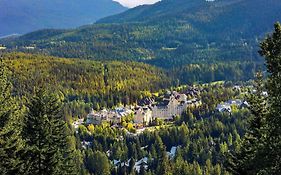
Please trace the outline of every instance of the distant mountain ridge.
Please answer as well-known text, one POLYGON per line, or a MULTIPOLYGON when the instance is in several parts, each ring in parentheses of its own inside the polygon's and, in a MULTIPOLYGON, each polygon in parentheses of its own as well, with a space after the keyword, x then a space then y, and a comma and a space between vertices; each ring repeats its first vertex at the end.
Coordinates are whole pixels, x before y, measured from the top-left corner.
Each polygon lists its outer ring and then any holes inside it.
POLYGON ((119 14, 106 17, 101 19, 96 22, 99 23, 116 23, 139 22, 146 22, 150 21, 168 19, 175 16, 180 17, 184 17, 185 14, 194 12, 205 9, 212 6, 214 8, 225 7, 239 3, 246 0, 217 0, 213 1, 203 0, 163 0, 153 5, 147 5, 139 6, 135 8, 131 9, 119 14))
POLYGON ((101 19, 96 22, 99 23, 118 23, 139 22, 146 22, 158 19, 164 20, 166 20, 168 16, 172 16, 171 15, 180 13, 181 11, 188 10, 195 10, 196 8, 201 6, 205 4, 207 2, 204 0, 163 0, 151 5, 144 5, 133 8, 119 14, 106 17, 101 19), (166 19, 164 18, 162 17, 166 17, 166 19))
POLYGON ((110 15, 116 14, 124 11, 127 9, 118 3, 114 1, 110 0, 67 0, 0 0, 0 37, 16 33, 18 34, 22 34, 40 29, 49 28, 71 28, 76 27, 87 24, 93 23, 97 20, 103 17, 110 15))

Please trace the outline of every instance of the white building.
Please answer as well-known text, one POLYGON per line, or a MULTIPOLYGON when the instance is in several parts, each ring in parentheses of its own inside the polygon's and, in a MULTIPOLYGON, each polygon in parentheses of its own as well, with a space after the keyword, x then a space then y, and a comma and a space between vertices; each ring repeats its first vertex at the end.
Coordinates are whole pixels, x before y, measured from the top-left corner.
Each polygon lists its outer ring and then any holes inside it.
POLYGON ((219 104, 216 108, 217 111, 220 112, 227 112, 231 113, 232 111, 231 109, 231 105, 229 104, 219 104))
POLYGON ((216 110, 219 112, 227 112, 231 113, 232 111, 231 105, 232 106, 234 106, 242 108, 244 107, 248 107, 249 105, 247 101, 243 101, 239 99, 234 99, 236 100, 229 100, 226 102, 222 103, 218 105, 217 104, 216 110))
POLYGON ((29 50, 34 50, 36 48, 33 46, 26 46, 22 48, 29 50))

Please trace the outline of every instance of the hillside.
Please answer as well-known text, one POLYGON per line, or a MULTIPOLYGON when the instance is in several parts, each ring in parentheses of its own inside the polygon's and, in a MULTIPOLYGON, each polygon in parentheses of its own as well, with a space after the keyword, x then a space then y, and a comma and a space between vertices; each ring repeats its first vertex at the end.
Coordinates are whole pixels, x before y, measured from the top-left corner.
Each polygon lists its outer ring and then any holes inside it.
POLYGON ((99 20, 97 23, 127 23, 136 22, 157 23, 169 20, 170 21, 175 21, 188 23, 195 29, 201 32, 206 32, 210 34, 216 34, 220 38, 228 37, 232 38, 241 37, 246 39, 255 36, 260 37, 266 32, 270 31, 272 24, 281 19, 280 7, 281 7, 280 1, 276 0, 271 0, 267 1, 263 0, 218 0, 214 1, 198 0, 163 0, 154 5, 146 6, 142 6, 132 9, 130 9, 122 13, 99 20), (218 35, 219 32, 221 36, 218 35))
POLYGON ((15 39, 10 39, 0 40, 0 43, 5 45, 11 49, 16 49, 22 51, 27 51, 24 46, 35 46, 34 50, 27 52, 39 52, 62 57, 74 57, 98 60, 132 60, 139 61, 166 68, 171 68, 193 63, 207 64, 220 62, 239 61, 250 61, 258 62, 262 61, 257 53, 260 38, 270 31, 270 29, 275 21, 281 20, 281 3, 277 0, 237 0, 229 1, 223 0, 212 2, 189 0, 191 1, 175 0, 166 0, 153 5, 149 5, 137 7, 117 16, 103 19, 96 24, 82 27, 77 29, 69 30, 43 30, 31 33, 15 39))
POLYGON ((64 0, 38 0, 34 1, 24 0, 0 0, 0 23, 2 24, 0 28, 0 37, 6 35, 14 34, 15 33, 22 34, 36 30, 46 28, 70 28, 93 23, 97 20, 103 17, 110 15, 116 14, 126 10, 126 8, 117 3, 110 0, 85 0, 81 1, 73 0, 68 1, 64 0))
POLYGON ((35 86, 44 86, 57 91, 58 90, 62 91, 70 101, 75 100, 81 100, 98 104, 105 105, 104 101, 106 100, 108 105, 111 106, 121 103, 133 103, 146 91, 154 91, 171 86, 171 80, 167 78, 165 72, 157 68, 141 63, 128 62, 108 61, 103 62, 97 61, 91 61, 75 59, 68 59, 44 56, 19 53, 11 53, 4 56, 4 60, 8 64, 11 71, 16 94, 23 95, 27 94, 33 91, 35 86))

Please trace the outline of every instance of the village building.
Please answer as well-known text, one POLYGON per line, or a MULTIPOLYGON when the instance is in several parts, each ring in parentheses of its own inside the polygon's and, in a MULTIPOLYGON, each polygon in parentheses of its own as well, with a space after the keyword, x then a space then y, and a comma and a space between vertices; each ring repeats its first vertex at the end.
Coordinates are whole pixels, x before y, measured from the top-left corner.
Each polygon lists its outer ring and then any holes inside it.
POLYGON ((131 114, 132 112, 133 111, 127 108, 117 108, 114 110, 108 110, 104 109, 98 112, 97 112, 93 110, 87 115, 86 124, 90 124, 99 125, 103 122, 108 122, 112 124, 113 125, 120 124, 121 122, 122 117, 124 117, 131 114))
POLYGON ((232 112, 231 105, 229 104, 219 104, 218 106, 217 104, 216 110, 219 112, 226 112, 231 113, 232 112))
POLYGON ((0 50, 6 50, 6 47, 2 46, 0 46, 0 50))
POLYGON ((241 87, 237 85, 235 85, 234 87, 233 85, 233 90, 240 91, 241 91, 241 87))
POLYGON ((34 46, 26 46, 24 47, 23 48, 23 49, 32 50, 36 49, 35 48, 34 46))
POLYGON ((157 118, 167 121, 173 120, 175 116, 180 116, 184 111, 188 107, 196 107, 201 105, 201 100, 196 98, 189 100, 187 94, 181 94, 175 91, 171 92, 168 92, 160 102, 156 103, 153 98, 146 98, 140 101, 139 106, 137 106, 133 109, 126 107, 122 107, 107 111, 106 109, 98 112, 92 110, 87 116, 86 124, 92 124, 99 125, 104 121, 109 122, 114 125, 116 124, 120 124, 122 117, 129 116, 127 115, 133 114, 134 116, 133 121, 136 125, 140 126, 147 125, 151 122, 157 118))
POLYGON ((180 94, 176 92, 174 92, 170 95, 169 99, 164 99, 163 102, 157 105, 154 105, 152 108, 152 112, 153 118, 159 118, 165 120, 171 120, 176 116, 180 116, 188 106, 192 107, 199 106, 201 103, 201 101, 197 99, 187 100, 187 95, 183 94, 180 94))
POLYGON ((236 100, 228 100, 228 101, 217 105, 216 110, 219 112, 226 112, 230 113, 232 112, 232 108, 230 107, 235 106, 239 108, 241 108, 248 107, 249 105, 247 101, 245 101, 238 99, 234 99, 236 100))
POLYGON ((102 114, 106 111, 102 111, 98 113, 97 113, 93 110, 87 115, 86 124, 90 124, 99 125, 103 122, 102 121, 106 120, 107 116, 106 118, 106 114, 102 114))
POLYGON ((188 96, 193 97, 198 97, 200 95, 200 91, 197 87, 193 86, 194 87, 189 87, 186 92, 185 94, 188 96))
POLYGON ((140 124, 147 125, 153 120, 152 111, 148 106, 144 107, 138 107, 135 109, 134 118, 134 123, 136 124, 140 124))

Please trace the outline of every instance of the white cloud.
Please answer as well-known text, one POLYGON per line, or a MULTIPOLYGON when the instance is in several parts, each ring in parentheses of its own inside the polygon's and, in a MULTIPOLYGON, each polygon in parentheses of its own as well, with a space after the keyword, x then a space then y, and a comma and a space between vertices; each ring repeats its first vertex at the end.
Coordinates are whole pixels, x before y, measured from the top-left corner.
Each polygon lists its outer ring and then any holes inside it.
POLYGON ((135 7, 139 5, 148 4, 153 4, 161 0, 113 0, 116 1, 123 5, 124 6, 128 7, 130 8, 135 7))

